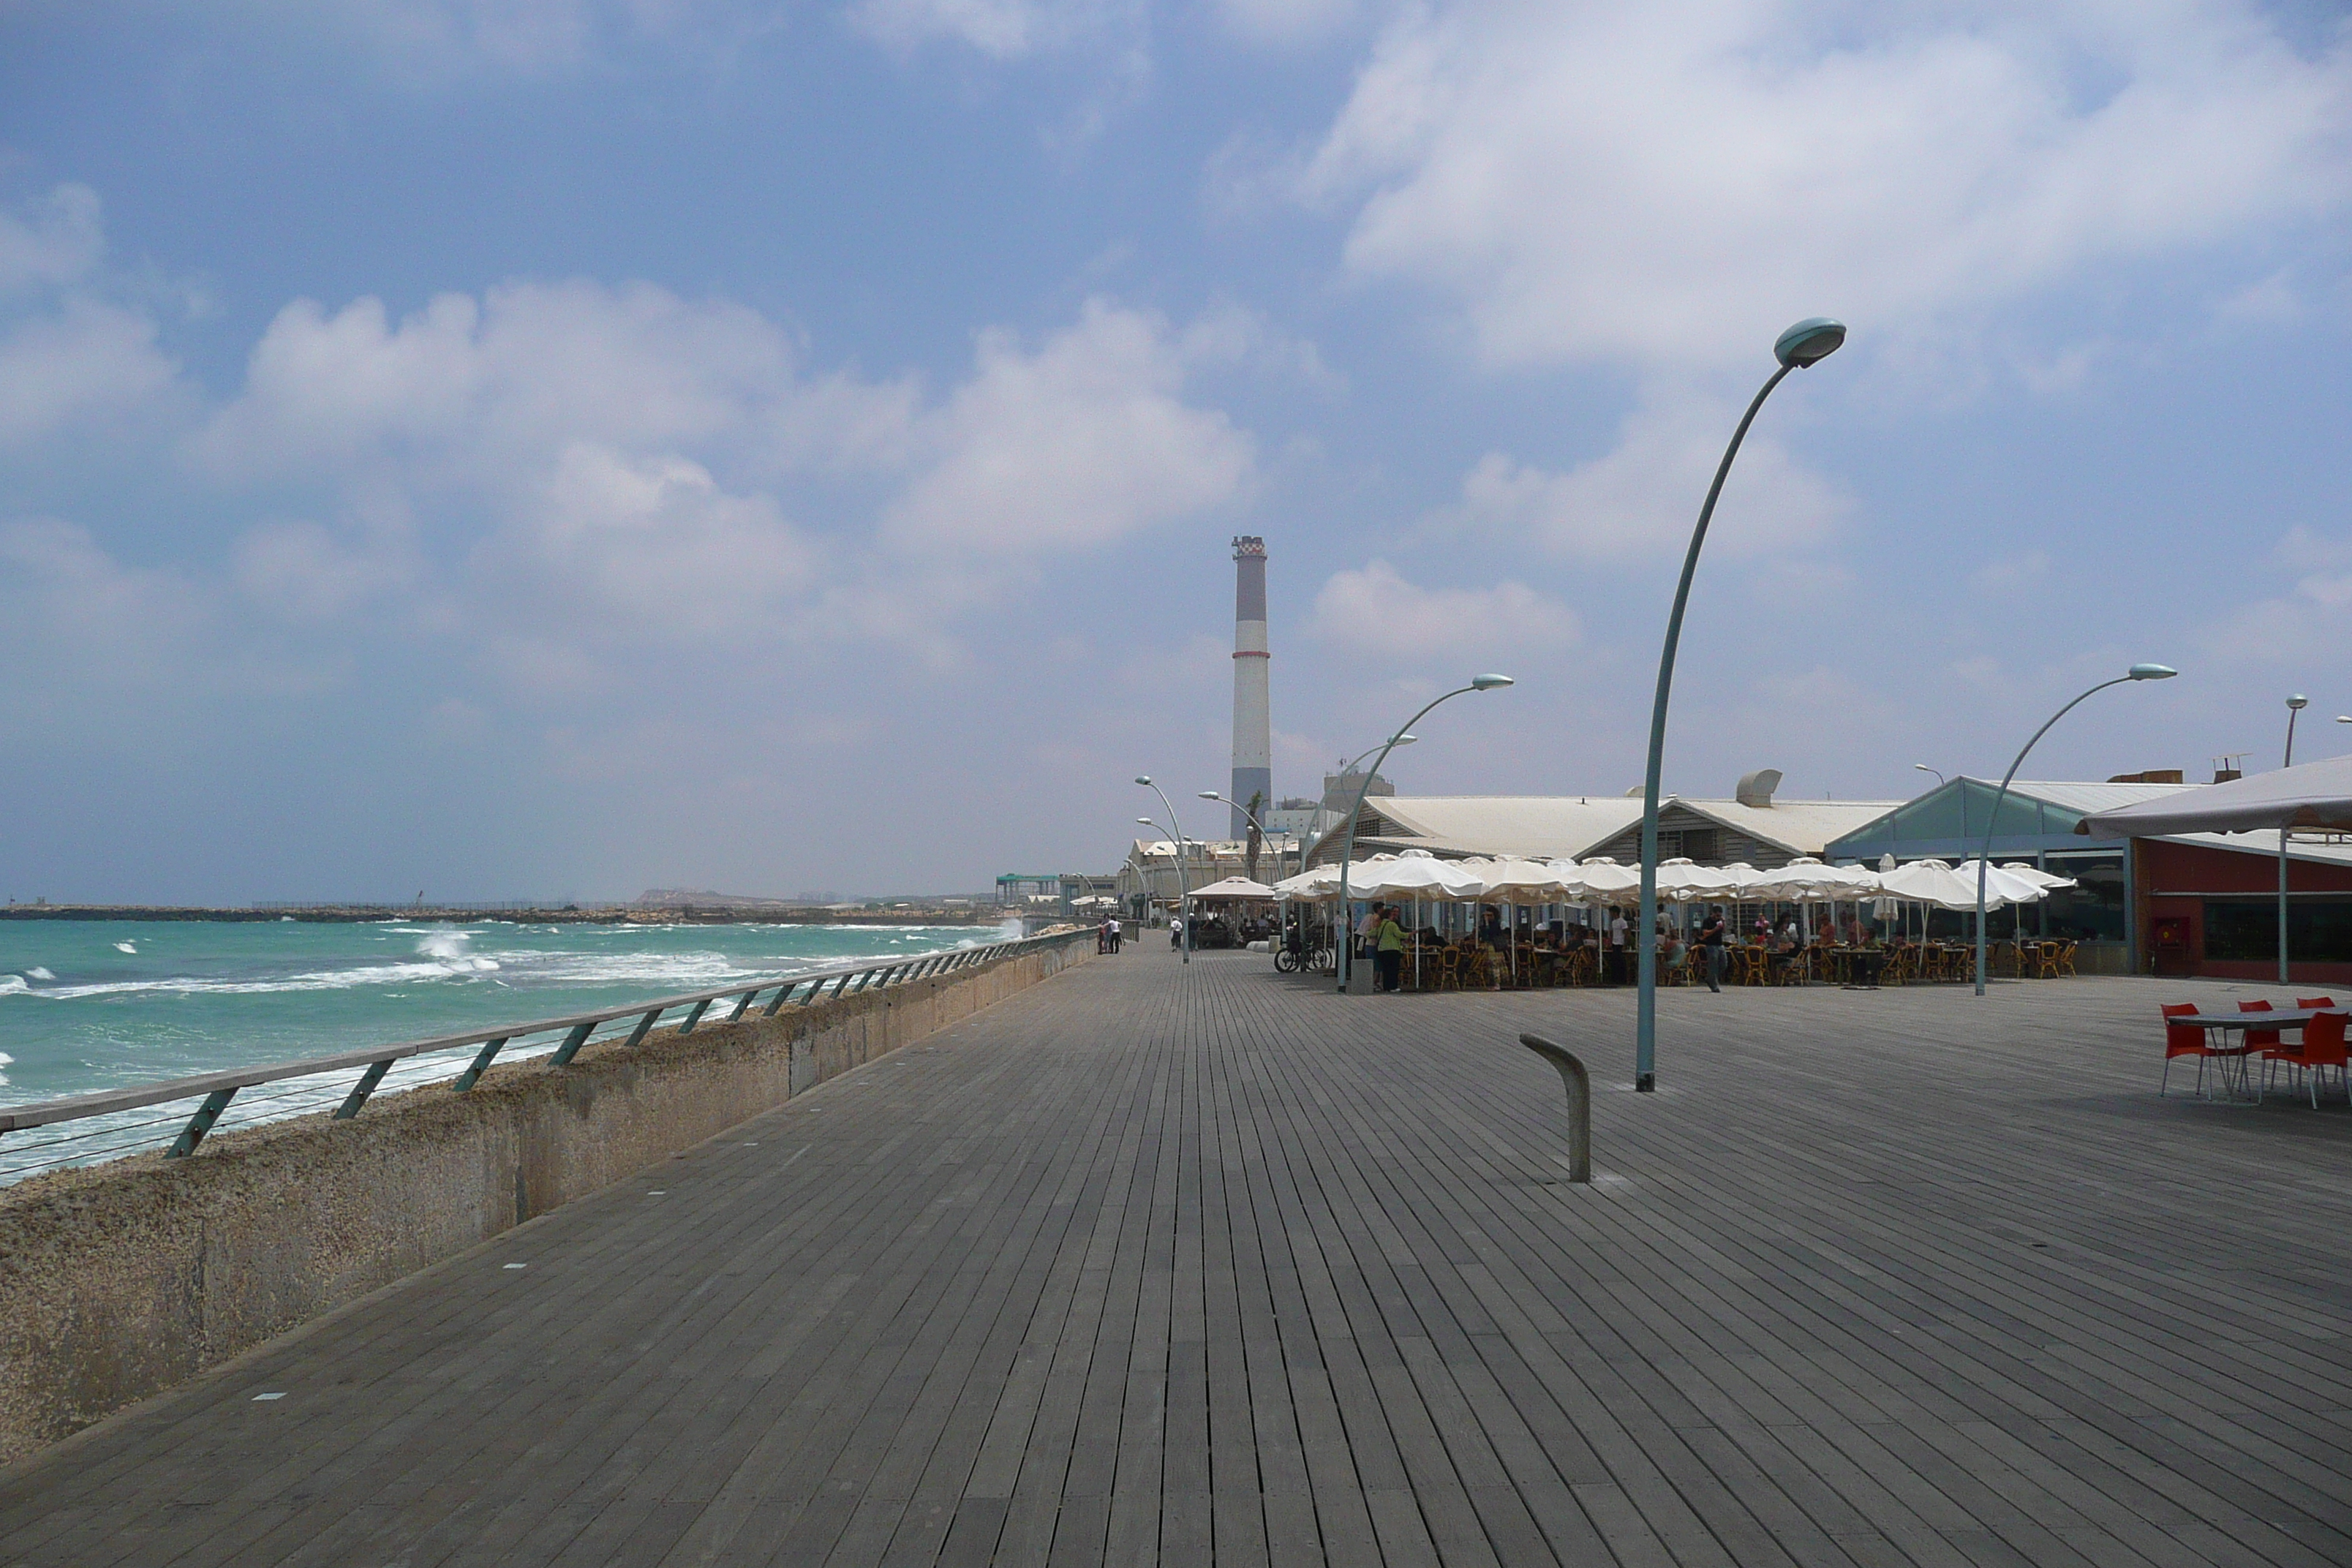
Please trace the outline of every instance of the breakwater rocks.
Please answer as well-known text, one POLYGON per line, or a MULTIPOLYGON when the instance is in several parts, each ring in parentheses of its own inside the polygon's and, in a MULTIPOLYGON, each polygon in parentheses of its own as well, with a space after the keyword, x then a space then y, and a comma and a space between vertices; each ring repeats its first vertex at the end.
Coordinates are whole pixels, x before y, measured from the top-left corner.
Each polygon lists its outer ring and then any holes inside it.
POLYGON ((677 1035, 666 1029, 635 1047, 593 1044, 562 1068, 538 1059, 494 1068, 463 1096, 440 1084, 375 1100, 352 1121, 315 1116, 213 1136, 193 1158, 168 1162, 154 1154, 42 1176, 0 1192, 0 1462, 14 1459, 341 1305, 486 1241, 525 1220, 620 1180, 1094 955, 1090 929, 980 967, 677 1035))

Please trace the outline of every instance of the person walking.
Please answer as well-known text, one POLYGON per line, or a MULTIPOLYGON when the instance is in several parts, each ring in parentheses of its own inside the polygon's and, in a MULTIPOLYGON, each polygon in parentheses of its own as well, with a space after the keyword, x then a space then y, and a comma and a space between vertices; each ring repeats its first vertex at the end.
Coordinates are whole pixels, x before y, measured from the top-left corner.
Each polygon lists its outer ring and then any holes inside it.
POLYGON ((1181 914, 1172 914, 1170 922, 1171 950, 1180 950, 1182 946, 1183 926, 1183 918, 1181 914))
POLYGON ((1357 958, 1366 960, 1373 959, 1375 952, 1375 942, 1381 921, 1385 912, 1386 906, 1377 900, 1369 904, 1365 913, 1356 926, 1357 958))
POLYGON ((1120 950, 1123 933, 1121 923, 1115 916, 1108 920, 1108 930, 1110 953, 1117 954, 1120 950))
POLYGON ((1707 984, 1711 992, 1720 994, 1720 980, 1724 972, 1726 953, 1726 920, 1720 908, 1711 908, 1699 930, 1699 940, 1704 949, 1707 984))
POLYGON ((1393 907, 1384 910, 1374 935, 1380 990, 1392 994, 1401 991, 1401 979, 1404 943, 1403 929, 1396 919, 1393 907))
POLYGON ((1612 907, 1608 926, 1608 968, 1611 980, 1613 984, 1624 984, 1626 978, 1627 942, 1630 932, 1622 907, 1612 907))

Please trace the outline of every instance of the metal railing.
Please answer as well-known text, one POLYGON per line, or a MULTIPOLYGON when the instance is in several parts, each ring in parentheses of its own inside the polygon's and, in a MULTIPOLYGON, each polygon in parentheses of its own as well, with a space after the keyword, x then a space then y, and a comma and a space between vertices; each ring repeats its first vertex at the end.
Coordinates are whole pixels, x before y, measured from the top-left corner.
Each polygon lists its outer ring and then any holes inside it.
POLYGON ((430 1083, 453 1063, 428 1059, 472 1047, 475 1053, 449 1087, 456 1093, 472 1089, 499 1054, 545 1056, 553 1066, 564 1066, 608 1024, 631 1020, 624 1045, 640 1045, 668 1013, 685 1008, 675 1035, 690 1035, 716 1005, 732 1001, 724 1022, 741 1020, 763 994, 772 992, 761 1015, 773 1017, 790 1004, 801 1006, 965 970, 1084 934, 1061 932, 853 966, 732 983, 727 986, 567 1016, 498 1025, 468 1032, 0 1108, 0 1135, 88 1121, 89 1129, 46 1140, 37 1152, 69 1151, 0 1170, 0 1184, 63 1166, 118 1157, 153 1144, 152 1128, 181 1125, 164 1157, 179 1159, 192 1154, 242 1091, 267 1084, 291 1083, 276 1095, 251 1096, 240 1107, 250 1111, 257 1100, 276 1105, 276 1112, 239 1118, 240 1126, 321 1108, 332 1099, 332 1086, 302 1082, 361 1069, 332 1115, 348 1121, 397 1072, 399 1089, 430 1083), (193 1112, 125 1122, 126 1114, 200 1099, 193 1112))

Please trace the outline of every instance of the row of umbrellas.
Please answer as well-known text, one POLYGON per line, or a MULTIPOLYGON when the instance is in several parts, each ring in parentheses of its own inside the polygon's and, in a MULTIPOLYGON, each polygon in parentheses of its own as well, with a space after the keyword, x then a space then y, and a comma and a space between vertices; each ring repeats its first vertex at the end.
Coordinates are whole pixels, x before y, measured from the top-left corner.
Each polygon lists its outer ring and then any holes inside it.
MULTIPOLYGON (((1638 892, 1640 870, 1601 856, 1580 861, 1504 858, 1444 861, 1423 849, 1355 861, 1347 877, 1349 898, 1533 904, 1616 903, 1638 892)), ((1882 870, 1804 858, 1769 870, 1747 866, 1705 867, 1685 858, 1663 861, 1658 868, 1657 896, 1664 902, 1814 902, 1886 898, 1956 910, 1976 908, 1979 864, 1925 859, 1882 870)), ((1269 886, 1234 878, 1201 889, 1192 897, 1328 901, 1339 897, 1339 870, 1325 866, 1269 886)), ((2054 889, 2076 884, 2023 862, 1990 867, 1986 873, 1985 901, 1988 910, 2039 901, 2054 889)))

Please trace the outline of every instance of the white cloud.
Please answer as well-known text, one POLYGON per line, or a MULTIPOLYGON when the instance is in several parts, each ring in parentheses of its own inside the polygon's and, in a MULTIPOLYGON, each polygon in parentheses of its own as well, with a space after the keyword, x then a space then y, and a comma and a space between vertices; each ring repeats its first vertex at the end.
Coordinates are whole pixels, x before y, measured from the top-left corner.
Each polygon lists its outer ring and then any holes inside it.
POLYGON ((2183 247, 2221 246, 2342 204, 2352 180, 2352 45, 2299 55, 2252 4, 2216 0, 2017 6, 1993 1, 1873 9, 1811 0, 1711 0, 1666 7, 1512 2, 1417 7, 1387 30, 1301 182, 1309 198, 1335 202, 1367 191, 1345 251, 1353 270, 1427 284, 1461 306, 1482 357, 1497 363, 1594 359, 1652 365, 1748 360, 1790 319, 1828 311, 1880 336, 1926 331, 2103 267, 2183 247))
POLYGON ((932 41, 957 41, 995 59, 1009 59, 1070 44, 1100 34, 1118 24, 1135 25, 1141 8, 1132 0, 856 0, 847 12, 854 24, 882 44, 907 50, 932 41))
POLYGON ((441 479, 488 479, 535 455, 543 464, 576 439, 638 447, 738 437, 796 393, 792 348, 779 329, 753 310, 725 301, 691 302, 648 284, 614 289, 580 282, 494 288, 482 297, 446 294, 394 325, 377 299, 362 298, 331 315, 307 299, 284 307, 250 355, 246 389, 196 440, 198 457, 227 474, 341 471, 355 462, 383 460, 441 479))
MULTIPOLYGON (((1686 398, 1643 410, 1629 419, 1613 451, 1563 473, 1549 472, 1492 451, 1465 475, 1456 519, 1467 528, 1522 531, 1559 552, 1600 560, 1679 561, 1735 421, 1707 399, 1686 398)), ((1832 483, 1797 463, 1780 445, 1751 433, 1744 443, 1711 522, 1707 548, 1711 553, 1749 554, 1810 545, 1831 535, 1852 505, 1832 483)))
POLYGON ((415 578, 415 562, 398 550, 357 548, 314 521, 286 521, 258 525, 239 538, 231 559, 231 577, 249 599, 291 619, 327 623, 383 592, 405 586, 415 578))
POLYGON ((583 443, 565 450, 539 505, 528 512, 523 533, 534 566, 551 567, 559 581, 641 626, 670 626, 696 637, 729 637, 771 622, 813 578, 816 556, 810 542, 784 520, 772 496, 727 494, 702 466, 676 457, 633 462, 610 450, 583 443))
POLYGON ((142 402, 168 387, 177 374, 177 365, 156 348, 154 324, 147 316, 75 294, 63 300, 55 312, 24 318, 0 339, 0 445, 47 437, 70 422, 115 412, 142 402))
POLYGON ((1220 412, 1190 405, 1180 397, 1188 367, 1181 347, 1159 319, 1096 300, 1087 303, 1077 322, 1029 354, 1004 331, 982 335, 974 376, 926 424, 925 437, 935 458, 888 514, 888 530, 902 548, 964 553, 1017 553, 1039 547, 1097 545, 1159 522, 1229 505, 1245 494, 1255 471, 1255 442, 1220 412))
POLYGON ((658 289, 569 282, 445 296, 397 321, 373 298, 331 311, 307 300, 283 309, 252 353, 246 388, 190 442, 200 469, 233 483, 301 485, 318 521, 256 531, 241 544, 235 576, 247 595, 291 619, 331 617, 375 595, 405 595, 406 622, 420 628, 495 612, 511 679, 541 689, 576 689, 608 668, 614 648, 825 638, 887 641, 940 665, 955 663, 960 619, 1034 574, 1042 551, 1093 546, 1243 500, 1255 479, 1255 443, 1222 413, 1186 400, 1185 384, 1200 366, 1268 362, 1297 373, 1302 352, 1239 310, 1214 310, 1186 329, 1097 300, 1069 326, 1030 346, 1004 330, 982 333, 970 378, 934 399, 915 380, 803 375, 793 343, 765 317, 728 301, 687 301, 658 289))
POLYGON ((1314 637, 1339 647, 1368 654, 1436 647, 1503 649, 1527 647, 1555 647, 1574 642, 1580 633, 1577 618, 1568 608, 1517 582, 1505 582, 1486 589, 1424 588, 1404 579, 1388 562, 1376 558, 1362 568, 1336 573, 1318 594, 1309 628, 1314 637))
POLYGON ((1295 45, 1322 40, 1357 20, 1368 7, 1364 0, 1218 0, 1215 8, 1226 26, 1235 34, 1253 42, 1273 45, 1295 45))
POLYGON ((60 286, 80 280, 96 268, 105 251, 98 195, 88 186, 61 184, 20 216, 0 209, 0 298, 29 289, 60 286))

